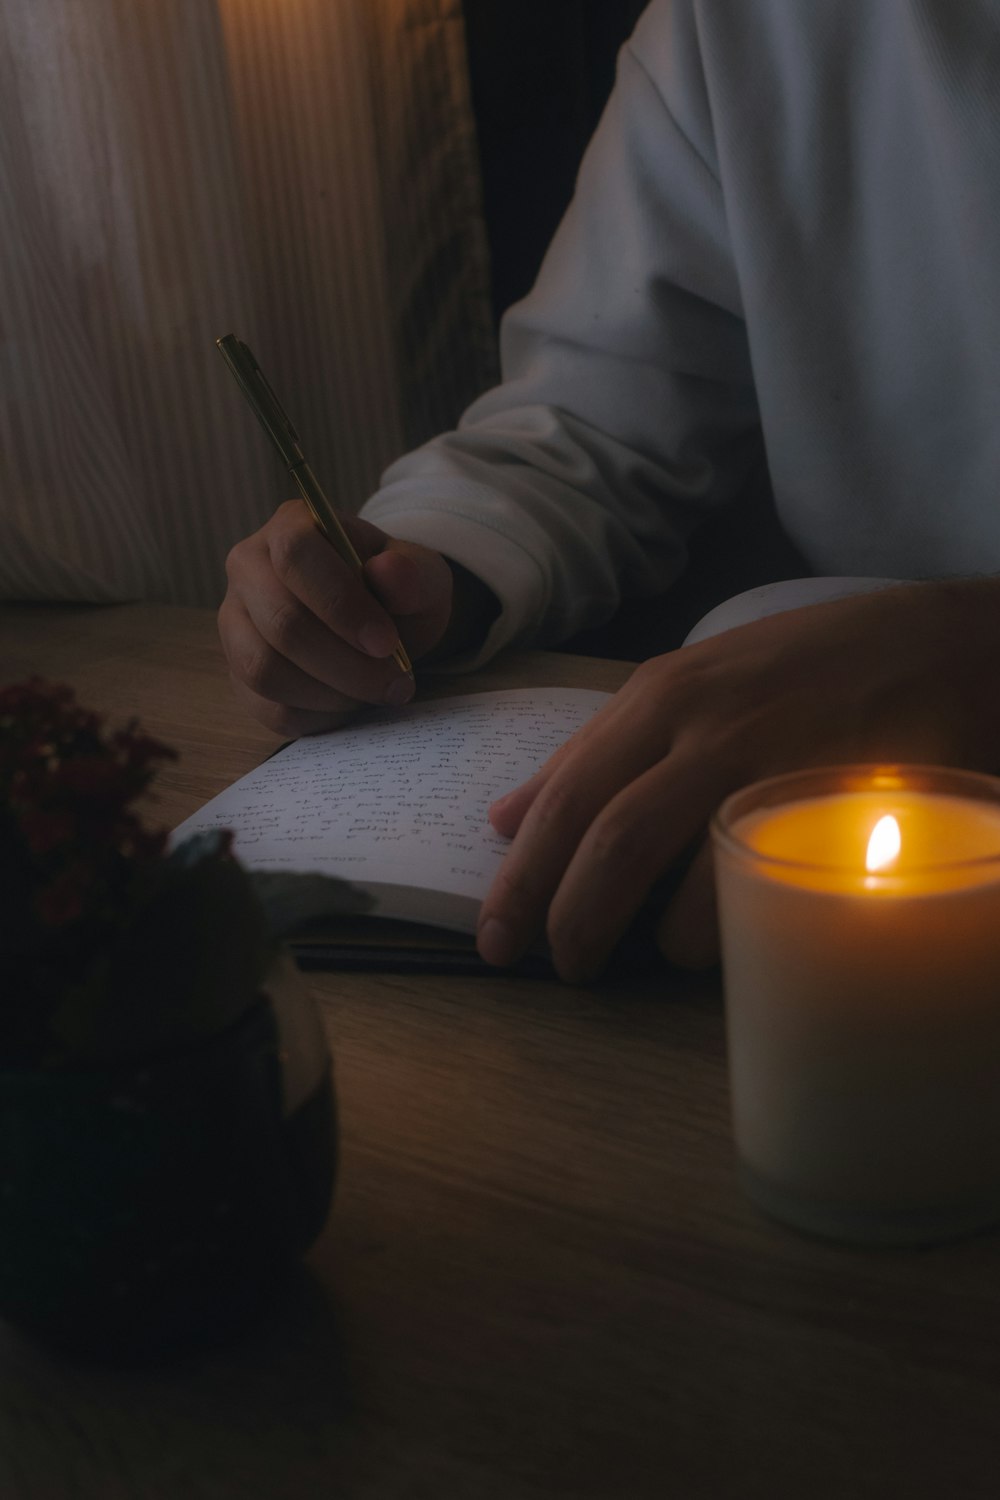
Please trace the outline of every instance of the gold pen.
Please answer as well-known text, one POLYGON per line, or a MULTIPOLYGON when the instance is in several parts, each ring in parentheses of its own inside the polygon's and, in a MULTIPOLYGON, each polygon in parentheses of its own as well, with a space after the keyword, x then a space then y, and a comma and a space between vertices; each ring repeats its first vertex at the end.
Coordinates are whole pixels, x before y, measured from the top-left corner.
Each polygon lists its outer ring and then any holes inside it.
MULTIPOLYGON (((360 580, 365 581, 363 563, 302 452, 298 435, 273 391, 248 345, 232 333, 215 341, 247 400, 255 412, 289 473, 293 477, 317 527, 360 580)), ((412 676, 412 665, 402 644, 398 642, 392 653, 393 658, 403 672, 412 676)))

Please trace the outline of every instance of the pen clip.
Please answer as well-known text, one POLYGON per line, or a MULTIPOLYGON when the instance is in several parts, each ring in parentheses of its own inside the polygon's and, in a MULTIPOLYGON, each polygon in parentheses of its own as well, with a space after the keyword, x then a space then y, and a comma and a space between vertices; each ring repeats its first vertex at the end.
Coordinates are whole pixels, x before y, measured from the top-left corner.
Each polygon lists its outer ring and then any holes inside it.
POLYGON ((299 437, 248 345, 233 333, 216 340, 216 344, 247 399, 289 471, 305 460, 299 444, 299 437))

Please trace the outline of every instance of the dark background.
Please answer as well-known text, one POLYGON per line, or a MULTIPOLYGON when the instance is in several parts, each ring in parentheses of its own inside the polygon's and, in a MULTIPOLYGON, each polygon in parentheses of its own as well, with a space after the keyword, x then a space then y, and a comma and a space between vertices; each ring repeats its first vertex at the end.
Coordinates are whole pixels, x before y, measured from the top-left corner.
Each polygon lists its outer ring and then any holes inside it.
POLYGON ((579 162, 612 86, 617 51, 631 32, 647 0, 465 0, 466 32, 483 178, 484 208, 492 255, 493 301, 496 315, 529 290, 548 242, 570 198, 579 162))

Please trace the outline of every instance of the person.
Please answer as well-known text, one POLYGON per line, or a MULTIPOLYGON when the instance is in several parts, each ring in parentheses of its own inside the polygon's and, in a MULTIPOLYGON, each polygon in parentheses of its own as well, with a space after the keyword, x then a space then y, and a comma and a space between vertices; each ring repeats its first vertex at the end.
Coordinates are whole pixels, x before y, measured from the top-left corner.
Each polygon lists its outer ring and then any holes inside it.
POLYGON ((411 687, 388 656, 398 632, 415 662, 473 668, 508 643, 551 645, 609 617, 624 600, 655 594, 681 575, 694 531, 739 499, 764 464, 781 524, 815 574, 885 578, 894 585, 779 613, 641 662, 621 690, 529 780, 493 805, 490 821, 512 841, 480 917, 481 956, 506 965, 545 931, 559 975, 575 983, 599 976, 623 933, 672 869, 686 870, 657 915, 657 942, 672 962, 706 965, 716 956, 707 820, 728 792, 771 773, 833 761, 923 761, 1000 771, 1000 77, 1000 0, 738 0, 652 0, 621 54, 614 91, 581 166, 575 194, 529 295, 506 314, 502 332, 503 381, 472 404, 456 429, 395 462, 351 526, 373 593, 351 578, 295 501, 232 550, 219 625, 238 695, 253 714, 284 735, 333 727, 361 704, 403 701, 411 687))

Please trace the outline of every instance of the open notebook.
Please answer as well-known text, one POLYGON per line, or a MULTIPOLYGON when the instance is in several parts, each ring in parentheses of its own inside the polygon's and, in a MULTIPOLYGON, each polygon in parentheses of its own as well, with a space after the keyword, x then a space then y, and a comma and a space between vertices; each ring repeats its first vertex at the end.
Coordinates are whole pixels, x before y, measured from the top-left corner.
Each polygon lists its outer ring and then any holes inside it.
MULTIPOLYGON (((479 907, 503 859, 506 842, 491 829, 487 815, 490 802, 522 783, 610 697, 597 690, 549 687, 484 692, 409 705, 395 712, 374 710, 350 727, 293 742, 207 804, 173 833, 175 841, 201 829, 234 829, 236 854, 249 869, 315 871, 344 878, 373 898, 371 915, 330 921, 300 935, 292 945, 301 963, 318 967, 479 968, 472 939, 479 907)), ((771 585, 736 597, 706 616, 688 638, 691 643, 766 614, 887 585, 889 580, 826 578, 771 585)), ((650 924, 639 920, 618 954, 625 964, 645 966, 654 958, 650 924)), ((681 872, 674 872, 650 898, 649 913, 681 872)), ((541 949, 523 967, 547 972, 549 965, 541 949)))
MULTIPOLYGON (((479 907, 503 858, 506 842, 492 830, 486 813, 491 802, 529 777, 610 695, 596 690, 551 687, 484 692, 411 705, 397 712, 374 711, 353 726, 293 742, 219 795, 174 831, 174 841, 203 829, 234 829, 234 853, 249 869, 315 871, 345 879, 374 898, 371 915, 324 923, 292 944, 301 963, 319 965, 478 967, 472 939, 479 907)), ((527 967, 546 967, 542 955, 527 967)))

